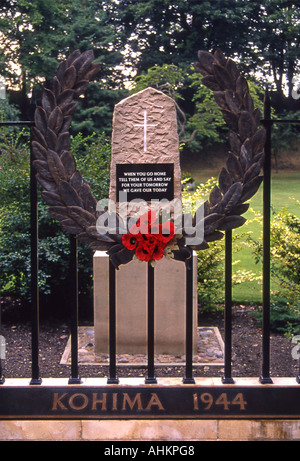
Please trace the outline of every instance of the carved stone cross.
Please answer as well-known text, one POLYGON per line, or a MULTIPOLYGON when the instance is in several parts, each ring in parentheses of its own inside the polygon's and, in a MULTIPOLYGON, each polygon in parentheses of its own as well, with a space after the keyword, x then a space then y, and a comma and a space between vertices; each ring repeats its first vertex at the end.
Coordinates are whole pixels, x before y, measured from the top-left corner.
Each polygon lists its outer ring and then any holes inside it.
POLYGON ((144 122, 141 124, 136 124, 133 126, 139 127, 143 127, 144 129, 144 152, 147 152, 147 127, 154 127, 157 125, 155 124, 147 124, 147 109, 144 109, 144 122))

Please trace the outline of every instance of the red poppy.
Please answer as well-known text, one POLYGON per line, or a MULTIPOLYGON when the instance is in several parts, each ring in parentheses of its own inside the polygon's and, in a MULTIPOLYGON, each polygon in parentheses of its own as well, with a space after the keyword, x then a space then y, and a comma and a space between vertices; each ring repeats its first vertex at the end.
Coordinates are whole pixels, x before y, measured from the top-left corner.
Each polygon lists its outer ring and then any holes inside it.
POLYGON ((152 252, 149 247, 141 245, 139 245, 136 250, 136 255, 139 260, 148 262, 148 261, 152 260, 152 252))
POLYGON ((122 237, 122 242, 125 247, 130 250, 134 250, 137 246, 138 242, 137 236, 130 233, 128 234, 124 234, 122 237))
POLYGON ((150 211, 140 216, 135 225, 131 226, 128 234, 122 236, 122 242, 125 247, 130 250, 134 250, 138 259, 144 261, 159 260, 163 257, 164 249, 168 242, 173 238, 175 231, 174 223, 168 222, 162 224, 156 223, 156 215, 155 211, 150 211))
POLYGON ((152 259, 154 260, 158 260, 162 259, 162 258, 164 254, 164 246, 157 242, 155 246, 154 247, 152 255, 152 259))
POLYGON ((156 239, 156 237, 150 234, 146 235, 143 235, 143 238, 139 240, 138 245, 136 249, 136 254, 138 258, 143 261, 158 260, 163 257, 163 253, 164 245, 156 239))

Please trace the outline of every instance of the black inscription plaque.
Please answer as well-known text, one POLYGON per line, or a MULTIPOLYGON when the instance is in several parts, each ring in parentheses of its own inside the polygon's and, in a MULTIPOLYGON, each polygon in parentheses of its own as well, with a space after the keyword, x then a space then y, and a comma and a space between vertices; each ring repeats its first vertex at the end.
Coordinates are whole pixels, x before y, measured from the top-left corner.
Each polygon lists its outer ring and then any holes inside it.
POLYGON ((136 199, 140 199, 146 201, 166 199, 170 201, 174 199, 174 164, 170 163, 148 164, 116 164, 116 195, 117 193, 116 201, 119 202, 120 196, 120 192, 127 192, 127 202, 136 199))

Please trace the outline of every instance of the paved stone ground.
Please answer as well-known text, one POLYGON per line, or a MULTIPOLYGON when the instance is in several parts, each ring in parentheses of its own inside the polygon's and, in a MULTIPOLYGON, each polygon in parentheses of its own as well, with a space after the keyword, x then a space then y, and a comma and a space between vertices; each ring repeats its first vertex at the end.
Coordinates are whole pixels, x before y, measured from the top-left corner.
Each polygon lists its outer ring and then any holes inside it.
MULTIPOLYGON (((194 354, 193 360, 195 366, 208 365, 216 365, 223 366, 224 360, 224 346, 222 338, 217 327, 198 327, 197 332, 197 354, 194 354)), ((108 365, 109 361, 109 354, 95 354, 94 347, 94 327, 79 327, 78 338, 78 362, 82 365, 108 365)), ((121 366, 143 366, 147 364, 147 355, 139 354, 117 354, 117 363, 121 366)), ((185 361, 185 355, 177 355, 155 354, 155 364, 160 366, 183 365, 185 361)), ((63 364, 70 364, 70 355, 71 343, 69 338, 60 363, 63 364)))

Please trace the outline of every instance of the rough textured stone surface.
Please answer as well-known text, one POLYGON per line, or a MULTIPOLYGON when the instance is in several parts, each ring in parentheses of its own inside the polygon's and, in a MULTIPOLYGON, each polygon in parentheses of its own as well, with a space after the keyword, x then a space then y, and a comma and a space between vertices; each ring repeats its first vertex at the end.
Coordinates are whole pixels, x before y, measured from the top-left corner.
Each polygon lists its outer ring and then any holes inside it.
POLYGON ((5 441, 62 441, 72 441, 81 439, 81 421, 59 421, 55 420, 43 421, 35 420, 31 421, 27 420, 16 420, 11 421, 0 421, 0 440, 5 441))
POLYGON ((55 421, 51 420, 45 421, 32 421, 24 420, 0 421, 0 441, 78 441, 82 440, 89 441, 98 440, 110 442, 117 441, 285 441, 300 441, 300 420, 228 420, 209 419, 208 420, 95 420, 55 421))
POLYGON ((161 92, 152 88, 148 88, 123 100, 115 106, 113 119, 112 152, 110 186, 110 191, 109 198, 116 201, 116 164, 129 163, 174 163, 174 198, 181 199, 181 175, 179 155, 179 144, 177 130, 177 121, 176 108, 173 100, 161 92), (143 125, 147 122, 146 132, 143 125))

